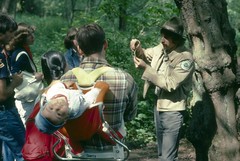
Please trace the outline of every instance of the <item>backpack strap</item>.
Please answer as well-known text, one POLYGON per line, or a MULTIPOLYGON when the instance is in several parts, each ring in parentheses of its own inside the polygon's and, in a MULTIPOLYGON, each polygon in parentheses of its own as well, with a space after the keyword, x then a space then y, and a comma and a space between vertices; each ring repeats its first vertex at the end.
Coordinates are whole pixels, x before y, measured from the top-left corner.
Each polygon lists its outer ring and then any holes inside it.
POLYGON ((22 51, 21 52, 17 54, 15 61, 16 61, 21 57, 19 56, 26 55, 27 56, 31 66, 34 72, 35 71, 36 73, 37 70, 35 65, 32 60, 27 53, 28 52, 22 51))
POLYGON ((78 81, 78 84, 81 86, 90 87, 88 86, 93 86, 95 82, 100 76, 106 72, 111 71, 113 71, 113 68, 111 67, 103 66, 105 67, 101 67, 94 70, 90 72, 87 72, 83 69, 79 67, 73 68, 72 71, 73 73, 76 77, 78 81))

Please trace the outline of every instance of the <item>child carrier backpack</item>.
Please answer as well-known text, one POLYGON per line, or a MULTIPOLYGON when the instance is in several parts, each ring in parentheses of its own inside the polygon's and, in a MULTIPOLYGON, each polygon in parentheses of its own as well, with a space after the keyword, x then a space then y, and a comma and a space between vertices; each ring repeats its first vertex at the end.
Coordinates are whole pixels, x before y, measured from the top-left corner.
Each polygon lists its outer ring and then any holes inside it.
POLYGON ((54 150, 58 155, 63 156, 65 153, 64 145, 64 141, 57 138, 53 135, 45 134, 39 131, 35 124, 35 117, 38 113, 40 109, 40 102, 41 101, 37 102, 31 114, 27 120, 26 123, 26 133, 25 142, 22 150, 22 154, 25 161, 57 161, 57 160, 52 150, 52 148, 56 141, 59 141, 58 145, 57 146, 56 145, 54 150))
POLYGON ((52 147, 53 152, 55 156, 58 160, 103 160, 105 161, 110 160, 114 160, 121 161, 126 160, 129 156, 130 151, 127 146, 120 141, 123 137, 119 132, 112 129, 109 125, 104 119, 103 111, 104 107, 103 99, 105 95, 109 89, 109 85, 105 82, 101 81, 95 81, 103 74, 114 69, 110 67, 102 67, 94 70, 88 73, 83 69, 78 67, 73 69, 72 70, 73 74, 75 75, 78 81, 79 88, 82 89, 83 93, 87 92, 93 87, 102 89, 96 101, 92 108, 88 109, 79 117, 75 119, 68 120, 64 126, 53 134, 60 139, 52 147), (103 139, 112 144, 112 150, 105 150, 87 149, 81 146, 81 141, 85 141, 90 139, 95 134, 100 135, 103 139), (55 149, 60 144, 63 139, 65 143, 65 156, 63 157, 58 154, 55 149))

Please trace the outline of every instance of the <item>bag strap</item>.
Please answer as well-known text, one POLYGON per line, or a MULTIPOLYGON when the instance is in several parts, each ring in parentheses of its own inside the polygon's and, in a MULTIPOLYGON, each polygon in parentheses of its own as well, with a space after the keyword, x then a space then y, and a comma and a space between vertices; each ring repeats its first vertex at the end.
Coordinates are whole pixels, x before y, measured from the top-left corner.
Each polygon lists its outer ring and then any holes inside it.
POLYGON ((36 67, 33 62, 31 58, 29 56, 25 51, 21 51, 21 52, 17 54, 15 61, 16 61, 21 57, 19 56, 26 55, 27 56, 31 66, 34 71, 36 72, 36 67))
POLYGON ((77 67, 72 69, 73 74, 75 75, 78 81, 78 84, 81 86, 87 86, 85 87, 93 86, 95 82, 100 76, 106 72, 111 71, 113 71, 113 68, 111 67, 103 66, 105 67, 101 67, 94 70, 90 72, 86 72, 83 68, 77 67))

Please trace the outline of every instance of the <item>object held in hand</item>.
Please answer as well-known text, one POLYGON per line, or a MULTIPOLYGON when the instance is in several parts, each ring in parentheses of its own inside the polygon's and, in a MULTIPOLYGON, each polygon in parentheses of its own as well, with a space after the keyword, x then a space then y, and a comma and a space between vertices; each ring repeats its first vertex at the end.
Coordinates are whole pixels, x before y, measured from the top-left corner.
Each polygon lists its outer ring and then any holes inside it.
POLYGON ((135 52, 136 50, 139 46, 140 45, 140 41, 138 40, 137 39, 134 45, 135 47, 135 52))
POLYGON ((135 50, 132 52, 132 56, 135 57, 136 55, 136 50, 135 50))

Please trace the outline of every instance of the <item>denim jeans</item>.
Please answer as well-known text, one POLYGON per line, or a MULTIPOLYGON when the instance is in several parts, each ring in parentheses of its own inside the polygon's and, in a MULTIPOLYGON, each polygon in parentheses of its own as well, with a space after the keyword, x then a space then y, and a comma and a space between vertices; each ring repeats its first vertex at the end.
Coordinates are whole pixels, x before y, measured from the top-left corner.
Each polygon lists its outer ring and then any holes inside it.
POLYGON ((1 147, 2 143, 2 140, 0 140, 0 161, 3 161, 2 155, 1 151, 2 153, 2 145, 1 147))
POLYGON ((160 161, 177 161, 178 159, 178 151, 180 136, 180 130, 183 123, 183 116, 182 112, 175 111, 165 112, 160 112, 155 109, 155 122, 157 139, 158 149, 158 156, 160 161))
POLYGON ((2 154, 4 157, 3 161, 14 161, 14 155, 6 143, 3 141, 2 144, 2 154))
POLYGON ((14 106, 13 108, 5 110, 0 110, 0 138, 12 152, 12 154, 11 154, 6 156, 5 154, 10 154, 8 153, 3 153, 3 160, 4 161, 9 161, 13 160, 12 155, 13 154, 16 161, 24 161, 23 156, 22 158, 22 153, 21 151, 25 142, 25 129, 17 110, 14 106))

